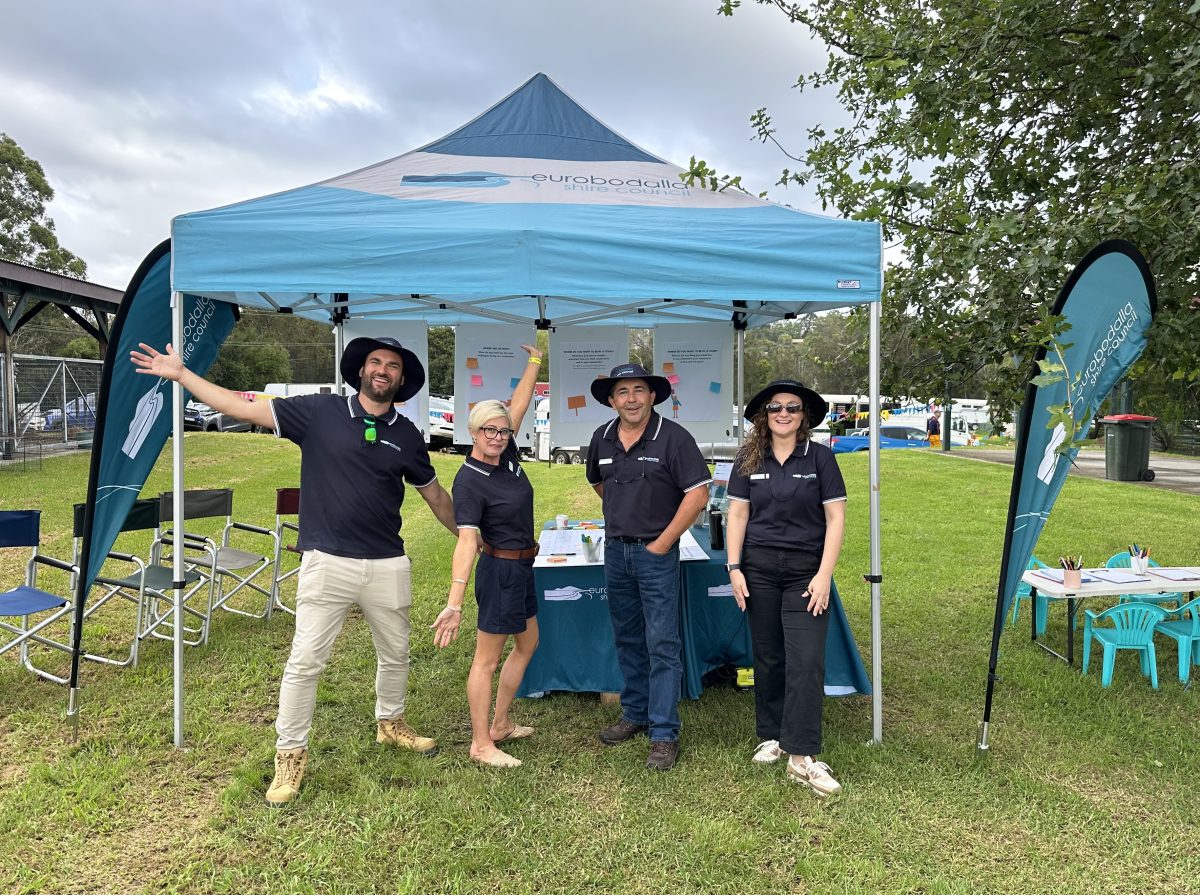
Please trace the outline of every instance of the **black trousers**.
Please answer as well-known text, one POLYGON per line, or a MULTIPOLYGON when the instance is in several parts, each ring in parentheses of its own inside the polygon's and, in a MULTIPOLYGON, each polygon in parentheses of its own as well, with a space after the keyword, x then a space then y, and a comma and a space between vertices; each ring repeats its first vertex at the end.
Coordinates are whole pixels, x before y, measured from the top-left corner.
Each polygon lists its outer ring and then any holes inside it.
POLYGON ((816 755, 821 752, 825 649, 829 620, 828 610, 816 617, 807 610, 808 597, 803 594, 821 564, 819 555, 803 551, 754 546, 745 546, 741 561, 749 592, 747 610, 754 650, 756 730, 760 740, 777 740, 783 752, 798 755, 816 755))

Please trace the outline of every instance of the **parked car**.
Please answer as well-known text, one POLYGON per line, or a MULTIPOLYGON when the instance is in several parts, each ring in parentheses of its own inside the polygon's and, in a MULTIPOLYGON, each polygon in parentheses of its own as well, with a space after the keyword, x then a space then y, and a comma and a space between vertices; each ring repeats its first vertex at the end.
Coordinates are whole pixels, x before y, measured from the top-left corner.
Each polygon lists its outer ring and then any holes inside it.
POLYGON ((213 432, 222 431, 250 431, 252 427, 249 423, 223 414, 214 410, 209 405, 191 400, 185 407, 184 414, 184 430, 213 432))
MULTIPOLYGON (((911 426, 884 425, 880 427, 880 448, 916 448, 929 446, 928 436, 924 429, 911 426)), ((828 443, 834 454, 864 451, 869 449, 869 435, 863 430, 863 434, 831 436, 828 443)))
MULTIPOLYGON (((68 402, 66 408, 66 423, 69 428, 95 428, 97 420, 96 413, 97 400, 95 393, 88 393, 68 402)), ((44 420, 44 429, 51 431, 62 428, 64 414, 61 408, 53 408, 45 413, 44 420)))
POLYGON ((454 420, 453 399, 430 395, 429 399, 429 434, 431 447, 440 448, 448 447, 453 444, 454 434, 454 420))

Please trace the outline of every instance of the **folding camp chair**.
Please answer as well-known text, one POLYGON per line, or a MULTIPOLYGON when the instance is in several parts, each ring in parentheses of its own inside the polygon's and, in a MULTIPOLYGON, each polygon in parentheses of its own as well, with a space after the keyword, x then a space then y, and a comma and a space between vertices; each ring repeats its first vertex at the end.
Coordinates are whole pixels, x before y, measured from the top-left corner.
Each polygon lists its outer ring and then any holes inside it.
POLYGON ((26 565, 25 583, 0 594, 0 618, 20 618, 19 625, 0 620, 0 630, 13 637, 0 645, 0 655, 19 645, 22 664, 39 676, 58 683, 67 683, 68 679, 35 667, 30 659, 29 650, 31 641, 70 654, 70 630, 67 643, 54 640, 44 633, 49 626, 73 612, 73 600, 38 587, 38 571, 41 566, 51 567, 67 574, 66 592, 73 593, 78 570, 74 565, 39 553, 40 533, 40 511, 33 510, 0 511, 0 548, 32 547, 32 554, 26 565), (34 616, 41 616, 36 623, 32 623, 34 616))
MULTIPOLYGON (((117 659, 93 653, 84 653, 83 657, 90 660, 122 667, 137 664, 139 643, 146 637, 151 600, 172 603, 173 568, 164 565, 148 564, 137 555, 114 551, 109 553, 107 559, 121 562, 133 567, 132 573, 124 577, 100 574, 94 575, 93 588, 104 588, 98 599, 89 599, 84 614, 85 621, 116 597, 135 606, 136 619, 129 651, 125 658, 117 659)), ((142 499, 134 502, 120 528, 120 532, 153 531, 157 538, 160 519, 160 499, 142 499)), ((85 504, 74 504, 75 563, 81 570, 84 566, 82 543, 85 504)), ((188 570, 184 576, 185 588, 195 584, 202 578, 198 572, 188 570)))
MULTIPOLYGON (((210 603, 203 627, 202 639, 206 642, 212 611, 218 608, 251 618, 267 618, 270 612, 274 595, 273 585, 255 580, 261 573, 271 568, 275 547, 264 553, 256 553, 233 547, 230 540, 235 531, 258 535, 275 540, 275 531, 233 520, 233 489, 188 490, 184 494, 184 520, 192 520, 225 516, 225 522, 219 546, 210 538, 186 532, 183 540, 187 564, 215 585, 215 594, 210 603), (250 589, 263 597, 263 606, 260 610, 249 611, 229 605, 230 599, 244 589, 250 589), (230 580, 237 582, 226 593, 225 584, 230 580)), ((172 523, 174 516, 174 492, 163 492, 160 496, 160 519, 164 526, 172 523)))
POLYGON ((299 571, 298 565, 284 571, 282 567, 285 553, 300 554, 295 545, 285 544, 286 532, 299 533, 298 523, 286 517, 294 517, 299 515, 300 488, 278 488, 277 492, 276 509, 275 544, 272 604, 274 608, 295 615, 295 609, 284 603, 282 597, 282 585, 284 581, 297 575, 299 571))

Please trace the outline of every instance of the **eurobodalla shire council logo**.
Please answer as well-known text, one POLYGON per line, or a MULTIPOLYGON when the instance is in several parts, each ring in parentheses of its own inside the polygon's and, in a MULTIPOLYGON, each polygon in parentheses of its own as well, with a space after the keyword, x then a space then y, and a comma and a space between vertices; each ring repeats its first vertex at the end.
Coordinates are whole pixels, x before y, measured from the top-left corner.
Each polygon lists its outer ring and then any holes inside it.
POLYGON ((515 175, 481 171, 432 174, 406 174, 401 177, 400 187, 471 188, 494 188, 507 186, 516 181, 531 183, 537 189, 543 185, 560 187, 563 191, 664 196, 688 196, 691 191, 683 182, 669 178, 642 177, 622 178, 593 175, 551 174, 515 175))
POLYGON ((514 180, 529 180, 533 178, 478 171, 470 172, 422 175, 414 174, 406 174, 401 179, 401 186, 420 187, 452 187, 475 188, 492 188, 505 186, 514 180))

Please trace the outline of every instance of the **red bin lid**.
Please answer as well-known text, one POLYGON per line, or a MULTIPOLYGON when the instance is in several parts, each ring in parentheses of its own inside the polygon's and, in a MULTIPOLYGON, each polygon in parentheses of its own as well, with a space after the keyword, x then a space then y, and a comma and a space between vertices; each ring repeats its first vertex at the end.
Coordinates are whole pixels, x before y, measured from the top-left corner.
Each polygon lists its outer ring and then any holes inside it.
POLYGON ((1157 417, 1135 414, 1115 414, 1101 418, 1101 422, 1120 422, 1133 421, 1152 422, 1157 421, 1157 417))

